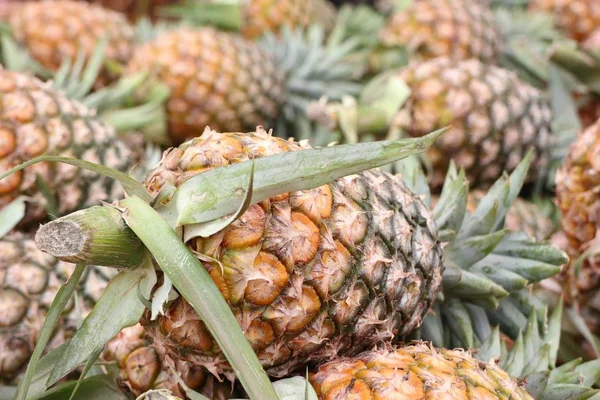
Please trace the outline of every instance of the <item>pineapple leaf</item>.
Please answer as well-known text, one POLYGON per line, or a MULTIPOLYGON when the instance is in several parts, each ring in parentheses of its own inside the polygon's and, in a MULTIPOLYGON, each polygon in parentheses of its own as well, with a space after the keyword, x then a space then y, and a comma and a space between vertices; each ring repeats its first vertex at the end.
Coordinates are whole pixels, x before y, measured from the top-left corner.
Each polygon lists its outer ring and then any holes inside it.
POLYGON ((25 214, 26 208, 26 199, 24 196, 20 196, 7 205, 0 209, 0 239, 13 229, 23 218, 25 214))
POLYGON ((480 261, 471 268, 471 272, 479 274, 486 277, 503 288, 505 290, 509 292, 519 290, 525 288, 529 282, 519 274, 500 268, 495 268, 487 262, 483 262, 489 259, 487 256, 484 260, 480 261))
POLYGON ((128 194, 138 196, 148 202, 152 201, 152 199, 141 184, 129 176, 117 170, 94 163, 69 157, 51 156, 43 156, 34 158, 15 167, 1 174, 0 175, 0 180, 4 179, 12 174, 30 166, 42 162, 58 162, 71 165, 97 173, 101 174, 119 181, 123 186, 128 194))
MULTIPOLYGON (((444 130, 432 133, 421 138, 337 146, 278 154, 254 160, 254 188, 251 202, 256 203, 280 193, 314 188, 333 181, 341 177, 383 165, 426 150, 444 130)), ((195 176, 183 183, 176 192, 170 202, 157 210, 173 227, 210 221, 236 211, 242 202, 249 171, 252 167, 252 162, 245 161, 225 168, 217 168, 195 176)))
POLYGON ((460 300, 453 298, 454 299, 449 299, 442 304, 442 310, 448 317, 446 321, 450 331, 456 335, 465 346, 467 348, 474 348, 474 343, 473 330, 470 318, 467 311, 460 300))
POLYGON ((131 197, 120 202, 126 209, 122 216, 130 227, 151 252, 161 268, 184 298, 189 302, 208 328, 229 361, 238 377, 251 398, 270 399, 277 399, 277 396, 255 353, 245 337, 234 315, 214 282, 204 267, 162 217, 144 201, 137 197, 131 197))
POLYGON ((499 330, 496 326, 491 334, 487 338, 482 344, 475 355, 476 358, 480 360, 485 362, 489 362, 500 359, 502 353, 502 349, 500 343, 500 334, 499 330))
POLYGON ((508 356, 501 360, 501 367, 510 375, 514 377, 518 377, 522 375, 523 370, 525 366, 525 361, 523 342, 523 336, 521 332, 519 332, 511 350, 508 354, 508 356))
MULTIPOLYGON (((127 400, 129 399, 112 379, 107 375, 100 374, 89 377, 82 380, 76 395, 71 400, 127 400)), ((69 381, 48 390, 42 395, 32 398, 28 400, 65 400, 71 394, 78 383, 75 381, 69 381)))
POLYGON ((424 319, 422 324, 420 328, 420 336, 427 341, 432 342, 435 347, 444 347, 443 328, 442 322, 439 318, 439 311, 434 313, 428 313, 424 319))
POLYGON ((47 385, 51 386, 91 356, 103 348, 106 343, 124 328, 135 325, 141 318, 145 308, 138 298, 138 284, 145 298, 149 297, 151 290, 156 282, 156 275, 150 262, 146 259, 144 267, 134 270, 122 271, 110 281, 100 299, 66 347, 47 381, 47 385), (120 312, 115 313, 116 308, 120 312))
POLYGON ((472 265, 478 261, 482 260, 486 256, 491 253, 494 249, 501 241, 507 233, 504 229, 487 234, 460 238, 452 244, 451 248, 446 253, 449 258, 466 270, 470 270, 472 265))
POLYGON ((103 349, 98 349, 95 353, 90 356, 85 365, 75 386, 73 388, 69 400, 74 400, 85 378, 94 365, 96 361, 100 355, 103 349))
POLYGON ((466 302, 463 304, 469 313, 472 323, 474 330, 475 335, 478 340, 483 343, 485 341, 492 335, 492 331, 490 322, 488 318, 485 310, 481 304, 477 305, 466 302))
POLYGON ((539 399, 541 395, 546 389, 548 385, 548 380, 550 372, 546 370, 547 371, 538 372, 530 375, 525 378, 524 387, 528 393, 532 395, 535 399, 539 399))
POLYGON ((18 387, 15 400, 23 400, 27 399, 27 395, 30 385, 39 363, 43 352, 47 344, 50 340, 55 329, 59 319, 72 295, 75 290, 80 279, 83 274, 85 267, 78 264, 67 282, 61 286, 54 299, 46 317, 33 353, 30 359, 27 370, 18 387))

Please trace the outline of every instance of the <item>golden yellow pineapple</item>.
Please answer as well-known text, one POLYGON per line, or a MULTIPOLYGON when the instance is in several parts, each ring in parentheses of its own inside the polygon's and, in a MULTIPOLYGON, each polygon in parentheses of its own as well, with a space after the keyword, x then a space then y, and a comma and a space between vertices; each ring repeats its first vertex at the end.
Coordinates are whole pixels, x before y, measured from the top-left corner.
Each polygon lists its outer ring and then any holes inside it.
POLYGON ((539 10, 552 13, 556 19, 556 24, 568 34, 569 36, 578 41, 583 41, 587 39, 594 30, 600 28, 600 11, 597 0, 531 0, 530 5, 530 10, 534 11, 539 10))
POLYGON ((442 56, 451 57, 458 60, 477 58, 486 62, 493 62, 498 59, 502 48, 502 36, 495 23, 494 15, 488 5, 479 0, 418 0, 402 10, 393 13, 381 34, 382 42, 388 46, 406 46, 414 53, 414 57, 424 60, 442 56))
MULTIPOLYGON (((312 360, 319 362, 336 354, 355 354, 382 341, 405 335, 417 328, 441 287, 442 251, 431 212, 397 177, 374 170, 344 178, 316 189, 282 194, 252 206, 228 228, 206 239, 198 238, 188 242, 190 249, 220 261, 203 263, 232 309, 260 360, 271 376, 282 376, 312 360)), ((252 133, 220 133, 207 129, 202 136, 166 152, 161 163, 146 181, 147 190, 154 195, 168 182, 177 186, 191 177, 210 169, 264 156, 303 149, 299 143, 273 137, 262 129, 252 133)), ((233 379, 233 372, 209 331, 189 304, 181 297, 170 304, 164 314, 152 321, 148 315, 142 322, 162 359, 184 360, 233 379)))
MULTIPOLYGON (((6 21, 10 27, 16 41, 27 49, 30 55, 46 68, 52 71, 57 70, 65 60, 74 61, 80 53, 89 58, 100 40, 106 37, 108 41, 105 53, 107 60, 123 64, 129 60, 133 51, 134 29, 123 15, 117 12, 105 9, 100 6, 73 0, 60 0, 54 1, 28 2, 16 3, 10 7, 6 21)), ((112 77, 106 71, 99 79, 99 83, 105 84, 112 77)))
POLYGON ((598 211, 600 204, 600 197, 596 189, 600 183, 600 164, 598 164, 600 152, 600 119, 595 125, 589 126, 571 147, 563 167, 556 174, 556 199, 561 212, 561 229, 567 240, 567 250, 572 260, 576 260, 588 249, 592 251, 579 271, 569 270, 569 277, 580 291, 592 295, 595 290, 600 287, 600 258, 595 254, 597 233, 600 226, 600 215, 598 211))
MULTIPOLYGON (((0 380, 3 384, 14 383, 24 370, 36 344, 48 310, 58 290, 71 274, 75 266, 58 260, 38 250, 32 236, 19 233, 12 233, 0 240, 0 304, 2 308, 0 315, 0 380)), ((87 313, 99 298, 111 277, 116 274, 116 270, 91 267, 86 270, 77 291, 78 302, 70 301, 46 350, 62 345, 74 332, 87 313)))
POLYGON ((419 400, 474 399, 485 400, 509 399, 514 400, 532 400, 533 398, 506 372, 494 363, 484 363, 472 357, 468 352, 461 350, 436 349, 425 343, 416 343, 408 346, 396 348, 384 347, 378 350, 368 351, 354 357, 337 359, 320 366, 316 372, 310 376, 310 381, 320 400, 398 400, 402 399, 419 400))
POLYGON ((434 170, 432 185, 440 186, 444 179, 449 161, 454 160, 459 168, 464 168, 471 186, 488 185, 496 180, 503 171, 512 171, 523 158, 530 148, 535 148, 535 158, 530 179, 547 163, 551 137, 552 114, 549 102, 539 90, 522 81, 512 72, 499 67, 485 64, 478 60, 454 61, 448 58, 438 58, 430 61, 413 63, 399 72, 399 76, 411 90, 411 96, 398 113, 393 124, 412 136, 421 136, 429 132, 446 127, 451 128, 438 139, 429 153, 434 170))
MULTIPOLYGON (((0 174, 35 157, 43 155, 56 155, 74 157, 106 165, 125 172, 134 164, 129 150, 115 135, 115 130, 97 118, 94 112, 76 101, 69 100, 61 93, 50 89, 48 85, 30 76, 0 69, 0 169, 0 174)), ((120 196, 123 190, 114 180, 64 164, 39 163, 11 175, 0 181, 0 210, 20 195, 30 196, 33 201, 28 203, 26 221, 35 221, 45 217, 47 201, 37 186, 39 182, 45 183, 51 191, 56 191, 56 205, 51 211, 55 214, 62 214, 120 196)))
POLYGON ((138 47, 128 67, 129 72, 150 71, 157 80, 169 86, 171 94, 166 106, 168 115, 169 133, 173 142, 180 143, 201 133, 206 126, 223 131, 239 131, 249 126, 256 126, 273 120, 278 114, 281 103, 285 101, 284 75, 274 63, 272 59, 255 44, 238 36, 208 28, 197 29, 189 28, 182 28, 171 32, 159 35, 156 39, 138 47))

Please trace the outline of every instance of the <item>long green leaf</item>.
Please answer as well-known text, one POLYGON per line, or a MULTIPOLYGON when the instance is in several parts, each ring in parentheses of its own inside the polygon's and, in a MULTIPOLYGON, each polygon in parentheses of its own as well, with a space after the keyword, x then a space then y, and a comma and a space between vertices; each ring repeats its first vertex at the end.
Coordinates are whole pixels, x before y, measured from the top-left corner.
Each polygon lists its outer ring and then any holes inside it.
POLYGON ((76 288, 79 281, 85 269, 84 265, 77 265, 74 271, 67 282, 60 288, 49 310, 45 320, 37 343, 31 358, 29 362, 27 370, 19 385, 15 399, 18 400, 25 400, 34 374, 36 370, 42 354, 54 331, 59 318, 76 288))
POLYGON ((105 344, 124 328, 135 325, 141 318, 145 308, 144 304, 138 299, 138 289, 147 299, 156 281, 156 276, 149 265, 147 268, 123 271, 110 281, 99 301, 80 327, 63 352, 59 361, 50 375, 47 384, 49 386, 55 383, 79 365, 89 359, 91 355, 103 348, 105 344))
MULTIPOLYGON (((252 399, 277 400, 277 396, 255 353, 245 337, 234 315, 210 276, 201 263, 184 244, 175 232, 159 214, 140 198, 133 196, 122 201, 121 205, 127 209, 123 216, 129 226, 138 236, 153 255, 161 268, 181 294, 192 306, 207 326, 232 366, 237 376, 252 399)), ((243 178, 247 182, 248 174, 243 178)))
MULTIPOLYGON (((126 400, 130 399, 125 394, 108 375, 95 375, 82 381, 76 394, 72 400, 126 400)), ((44 395, 37 398, 34 400, 64 400, 68 399, 77 383, 76 381, 69 381, 47 391, 44 395)))
POLYGON ((87 161, 77 159, 68 157, 54 156, 41 156, 30 160, 19 165, 1 174, 0 175, 0 180, 4 179, 12 174, 30 166, 42 162, 60 162, 98 173, 119 181, 123 186, 128 194, 137 196, 148 202, 152 201, 152 199, 143 186, 138 182, 126 174, 111 168, 107 167, 87 161))
POLYGON ((21 196, 16 199, 0 210, 0 238, 4 237, 7 233, 11 231, 21 220, 24 217, 26 208, 26 197, 21 196))
MULTIPOLYGON (((426 150, 430 147, 443 130, 418 138, 337 146, 278 154, 268 157, 253 160, 255 167, 252 201, 256 203, 283 192, 311 189, 333 181, 341 177, 383 165, 426 150)), ((169 203, 159 209, 159 211, 172 227, 205 222, 236 212, 243 200, 244 192, 252 163, 248 161, 222 168, 218 168, 195 176, 181 185, 169 203)))

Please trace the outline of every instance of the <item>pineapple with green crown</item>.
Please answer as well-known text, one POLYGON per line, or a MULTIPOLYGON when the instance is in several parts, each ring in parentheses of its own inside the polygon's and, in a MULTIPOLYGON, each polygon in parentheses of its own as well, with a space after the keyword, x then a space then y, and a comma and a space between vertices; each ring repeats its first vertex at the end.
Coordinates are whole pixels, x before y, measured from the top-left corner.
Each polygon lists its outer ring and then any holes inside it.
MULTIPOLYGON (((504 215, 519 191, 527 168, 528 157, 511 176, 500 179, 472 214, 465 213, 468 188, 464 173, 451 168, 441 200, 433 212, 399 177, 375 170, 349 176, 313 189, 280 194, 250 206, 240 218, 225 229, 208 237, 191 239, 186 244, 197 255, 232 310, 267 373, 276 377, 285 376, 311 363, 321 363, 337 355, 352 356, 379 343, 398 339, 419 332, 421 338, 454 347, 478 348, 491 336, 492 324, 501 324, 503 331, 515 338, 534 307, 525 296, 529 284, 556 274, 564 260, 563 253, 547 245, 539 245, 519 233, 509 234, 501 228, 504 215), (437 318, 455 321, 460 314, 460 324, 437 325, 437 318), (436 302, 442 290, 447 301, 436 302), (505 317, 502 312, 517 307, 511 315, 505 317)), ((306 144, 274 137, 261 129, 248 133, 219 133, 208 128, 203 135, 166 152, 161 163, 146 181, 147 191, 155 196, 170 187, 179 187, 194 176, 248 160, 306 149, 306 144)), ((178 297, 155 319, 147 311, 142 322, 161 363, 184 363, 233 379, 233 371, 204 323, 185 299, 178 297)), ((55 247, 61 230, 67 226, 85 229, 81 221, 99 211, 91 208, 47 224, 38 232, 37 243, 43 250, 67 260, 92 261, 79 249, 71 253, 55 247)), ((129 382, 123 382, 138 393, 157 387, 152 380, 129 382)), ((415 187, 416 175, 407 169, 403 178, 415 187)), ((133 358, 132 365, 154 365, 156 361, 145 363, 133 358)), ((160 371, 163 367, 156 365, 147 371, 160 371)))
POLYGON ((286 125, 301 123, 304 118, 304 112, 310 101, 325 95, 333 99, 357 92, 360 84, 356 81, 361 75, 361 64, 344 58, 352 49, 352 44, 347 42, 333 47, 325 45, 322 29, 315 27, 306 35, 296 32, 285 31, 279 40, 272 35, 267 37, 259 44, 246 40, 238 35, 209 28, 182 28, 160 33, 153 39, 137 48, 127 68, 128 73, 147 72, 159 83, 166 85, 172 92, 165 106, 168 118, 169 136, 166 140, 176 145, 195 137, 208 126, 218 131, 241 131, 254 128, 258 125, 278 126, 279 135, 284 135, 286 125))

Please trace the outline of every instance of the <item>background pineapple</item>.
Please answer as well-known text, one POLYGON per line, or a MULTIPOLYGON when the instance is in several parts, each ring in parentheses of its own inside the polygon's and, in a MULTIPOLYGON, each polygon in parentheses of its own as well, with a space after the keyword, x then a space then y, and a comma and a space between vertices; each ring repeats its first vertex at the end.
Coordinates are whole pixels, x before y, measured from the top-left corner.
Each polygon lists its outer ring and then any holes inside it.
POLYGON ((530 180, 548 161, 548 153, 551 142, 552 112, 548 101, 540 91, 520 80, 513 72, 494 66, 484 64, 474 59, 458 62, 445 58, 440 58, 422 63, 414 63, 401 70, 398 76, 411 88, 410 98, 401 108, 392 124, 412 136, 420 136, 437 129, 450 126, 450 130, 439 138, 428 154, 433 167, 432 185, 439 186, 443 181, 449 161, 454 160, 457 166, 466 170, 468 180, 473 186, 488 185, 497 179, 504 170, 511 171, 516 167, 530 148, 535 148, 535 163, 530 180))
POLYGON ((600 13, 596 0, 530 0, 530 11, 543 11, 553 13, 556 19, 556 24, 571 37, 578 41, 583 41, 588 38, 593 31, 600 27, 600 13))
MULTIPOLYGON (((74 63, 78 56, 83 56, 85 60, 90 58, 99 41, 106 38, 108 42, 105 52, 107 62, 125 64, 132 55, 134 42, 134 29, 122 14, 93 4, 72 0, 59 1, 23 2, 12 4, 8 10, 5 20, 10 27, 16 41, 28 50, 30 55, 44 67, 51 71, 56 71, 66 59, 74 63)), ((106 69, 98 78, 98 84, 104 85, 116 76, 106 69)))
MULTIPOLYGON (((0 381, 4 384, 15 383, 25 369, 37 341, 48 310, 59 288, 68 278, 76 266, 72 264, 60 261, 38 250, 32 236, 20 233, 12 233, 0 240, 0 279, 2 283, 0 290, 0 303, 4 305, 0 320, 0 381)), ((114 269, 90 267, 86 271, 80 283, 77 295, 77 301, 71 301, 63 314, 47 350, 54 348, 64 343, 73 333, 103 292, 109 279, 117 273, 114 269)))
POLYGON ((413 53, 413 57, 424 60, 442 56, 451 57, 458 60, 477 58, 485 62, 493 62, 498 60, 502 50, 502 36, 495 23, 494 15, 487 3, 479 0, 419 0, 413 2, 408 6, 392 14, 381 34, 382 43, 387 46, 405 46, 413 53))
POLYGON ((278 125, 278 134, 283 135, 286 122, 297 123, 303 119, 304 110, 310 101, 324 95, 336 98, 358 90, 358 84, 352 81, 360 71, 355 61, 345 61, 344 57, 351 48, 347 46, 328 48, 322 42, 323 32, 317 29, 307 39, 298 33, 287 32, 279 41, 273 37, 260 46, 237 35, 208 28, 180 28, 173 31, 160 34, 153 40, 138 47, 126 70, 131 73, 148 71, 156 80, 170 87, 171 95, 166 105, 171 143, 178 144, 199 134, 208 126, 219 131, 242 131, 260 125, 278 125))
MULTIPOLYGON (((0 91, 2 95, 0 102, 0 172, 4 172, 24 162, 41 155, 57 155, 74 157, 95 162, 123 171, 128 170, 136 160, 132 158, 130 152, 122 142, 116 138, 114 129, 97 118, 94 111, 87 108, 78 102, 70 100, 60 92, 52 90, 49 86, 30 76, 0 69, 0 91)), ((47 211, 56 216, 120 196, 122 192, 120 185, 105 177, 64 164, 40 163, 20 171, 0 181, 0 210, 20 195, 32 197, 24 222, 36 221, 45 217, 47 211), (50 193, 44 193, 46 185, 50 193)))

